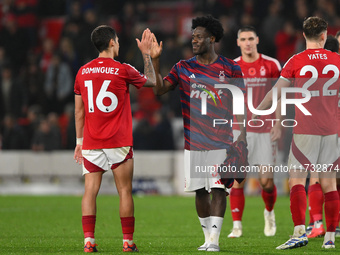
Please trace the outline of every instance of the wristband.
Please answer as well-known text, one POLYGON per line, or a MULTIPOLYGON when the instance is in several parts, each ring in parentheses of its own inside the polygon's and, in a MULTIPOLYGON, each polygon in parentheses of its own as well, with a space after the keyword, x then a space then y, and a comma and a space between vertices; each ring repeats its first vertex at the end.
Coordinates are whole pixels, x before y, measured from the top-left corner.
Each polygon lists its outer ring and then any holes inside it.
POLYGON ((78 145, 82 145, 83 143, 83 138, 76 138, 76 144, 78 145))

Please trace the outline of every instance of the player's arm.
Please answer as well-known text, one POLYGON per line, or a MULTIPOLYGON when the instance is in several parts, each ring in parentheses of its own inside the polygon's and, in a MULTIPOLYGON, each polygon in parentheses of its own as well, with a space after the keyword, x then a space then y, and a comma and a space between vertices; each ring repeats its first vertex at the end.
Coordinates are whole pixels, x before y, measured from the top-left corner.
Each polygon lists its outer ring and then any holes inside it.
POLYGON ((151 50, 151 55, 152 61, 156 75, 156 86, 154 89, 154 93, 157 95, 162 95, 168 92, 169 91, 174 89, 174 86, 169 82, 165 80, 163 80, 162 76, 160 73, 160 61, 159 59, 162 51, 162 47, 163 47, 162 41, 158 44, 157 40, 154 34, 152 34, 153 40, 153 42, 151 50))
MULTIPOLYGON (((237 144, 242 141, 246 144, 247 144, 246 137, 246 129, 245 125, 240 125, 239 123, 240 133, 240 134, 237 139, 237 144)), ((237 120, 237 122, 242 123, 246 123, 247 121, 246 113, 243 115, 235 115, 235 116, 237 120)), ((246 109, 246 106, 244 106, 244 109, 246 109)))
MULTIPOLYGON (((273 98, 273 89, 276 88, 277 90, 277 99, 280 100, 281 96, 281 89, 284 87, 289 87, 291 83, 290 82, 290 81, 284 78, 280 77, 273 88, 268 92, 257 108, 257 110, 264 110, 268 109, 272 106, 273 98)), ((255 119, 259 116, 255 114, 253 114, 251 119, 255 119)))
MULTIPOLYGON (((281 129, 281 124, 282 118, 281 111, 281 107, 277 107, 277 108, 275 112, 275 118, 279 121, 276 121, 270 131, 270 135, 271 141, 275 141, 280 139, 281 137, 282 132, 281 129)), ((278 106, 281 105, 281 99, 279 99, 278 102, 278 106)))
POLYGON ((156 85, 156 76, 154 68, 152 63, 150 54, 151 52, 152 43, 153 39, 151 31, 147 29, 143 32, 141 41, 138 41, 140 40, 136 38, 137 44, 142 54, 144 65, 144 73, 148 79, 147 80, 144 85, 144 87, 155 87, 156 85))
POLYGON ((75 122, 76 136, 77 142, 76 140, 76 145, 74 153, 74 159, 75 159, 77 163, 82 164, 82 158, 83 160, 82 153, 82 145, 83 133, 85 118, 85 114, 84 103, 83 103, 81 95, 76 94, 75 97, 75 122))

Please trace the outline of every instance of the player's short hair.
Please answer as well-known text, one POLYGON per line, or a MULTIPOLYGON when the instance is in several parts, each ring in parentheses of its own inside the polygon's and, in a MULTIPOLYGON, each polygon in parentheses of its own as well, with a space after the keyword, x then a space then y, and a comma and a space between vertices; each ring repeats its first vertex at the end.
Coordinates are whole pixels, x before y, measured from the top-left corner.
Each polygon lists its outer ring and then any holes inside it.
POLYGON ((94 45, 99 52, 103 52, 105 50, 109 47, 109 43, 111 39, 116 40, 117 35, 115 30, 111 27, 106 25, 102 25, 97 27, 92 31, 91 36, 91 40, 94 45))
POLYGON ((307 39, 313 40, 317 40, 323 32, 327 31, 328 24, 324 19, 314 16, 315 17, 310 17, 306 19, 303 23, 303 31, 307 39))
POLYGON ((339 43, 337 39, 332 35, 328 35, 327 38, 326 43, 325 41, 324 49, 330 50, 330 51, 338 53, 339 49, 339 43))
POLYGON ((219 42, 220 40, 223 36, 224 31, 222 25, 219 20, 210 15, 207 16, 199 17, 193 19, 192 22, 192 30, 193 30, 198 27, 204 27, 211 35, 215 37, 215 42, 219 42))
POLYGON ((237 33, 237 37, 239 37, 240 33, 243 32, 251 32, 255 33, 256 37, 257 35, 256 29, 252 26, 244 26, 240 28, 237 33))
POLYGON ((340 35, 340 30, 338 31, 337 32, 335 36, 336 39, 338 39, 340 35))

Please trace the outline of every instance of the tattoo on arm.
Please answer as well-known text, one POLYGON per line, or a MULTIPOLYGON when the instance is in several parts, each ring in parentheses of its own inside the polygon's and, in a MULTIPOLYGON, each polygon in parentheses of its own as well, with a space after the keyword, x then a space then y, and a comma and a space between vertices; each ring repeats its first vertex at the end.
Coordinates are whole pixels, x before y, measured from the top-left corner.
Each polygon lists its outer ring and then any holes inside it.
POLYGON ((156 82, 156 77, 154 68, 152 63, 151 58, 149 54, 143 54, 144 68, 144 74, 147 76, 150 83, 155 84, 156 82))

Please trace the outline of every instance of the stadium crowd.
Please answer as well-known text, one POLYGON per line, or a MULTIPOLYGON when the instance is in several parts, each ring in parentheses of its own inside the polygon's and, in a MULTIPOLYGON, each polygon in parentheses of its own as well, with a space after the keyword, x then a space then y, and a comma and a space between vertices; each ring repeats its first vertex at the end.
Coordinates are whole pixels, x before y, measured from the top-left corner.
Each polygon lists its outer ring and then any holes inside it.
MULTIPOLYGON (((117 31, 122 45, 118 61, 130 63, 142 72, 143 64, 135 39, 140 37, 143 30, 148 26, 164 44, 163 52, 160 60, 162 64, 162 75, 181 59, 186 59, 192 56, 190 27, 192 18, 200 15, 211 14, 220 20, 224 27, 224 37, 217 47, 217 52, 231 59, 241 55, 236 43, 237 31, 241 26, 252 25, 257 29, 260 38, 259 51, 269 56, 277 58, 283 64, 294 54, 305 49, 301 23, 305 17, 315 15, 323 18, 329 23, 328 34, 335 34, 340 28, 340 2, 333 0, 299 0, 295 1, 273 0, 218 0, 176 1, 72 0, 5 0, 0 2, 0 149, 7 150, 31 149, 36 151, 45 150, 74 149, 75 143, 74 110, 74 100, 73 83, 78 70, 83 64, 98 56, 90 40, 90 33, 98 24, 107 24, 113 26, 117 31)), ((175 90, 160 98, 156 97, 151 90, 145 89, 136 90, 131 88, 131 98, 134 121, 134 149, 178 149, 175 144, 171 124, 174 118, 181 116, 179 91, 175 90)))

